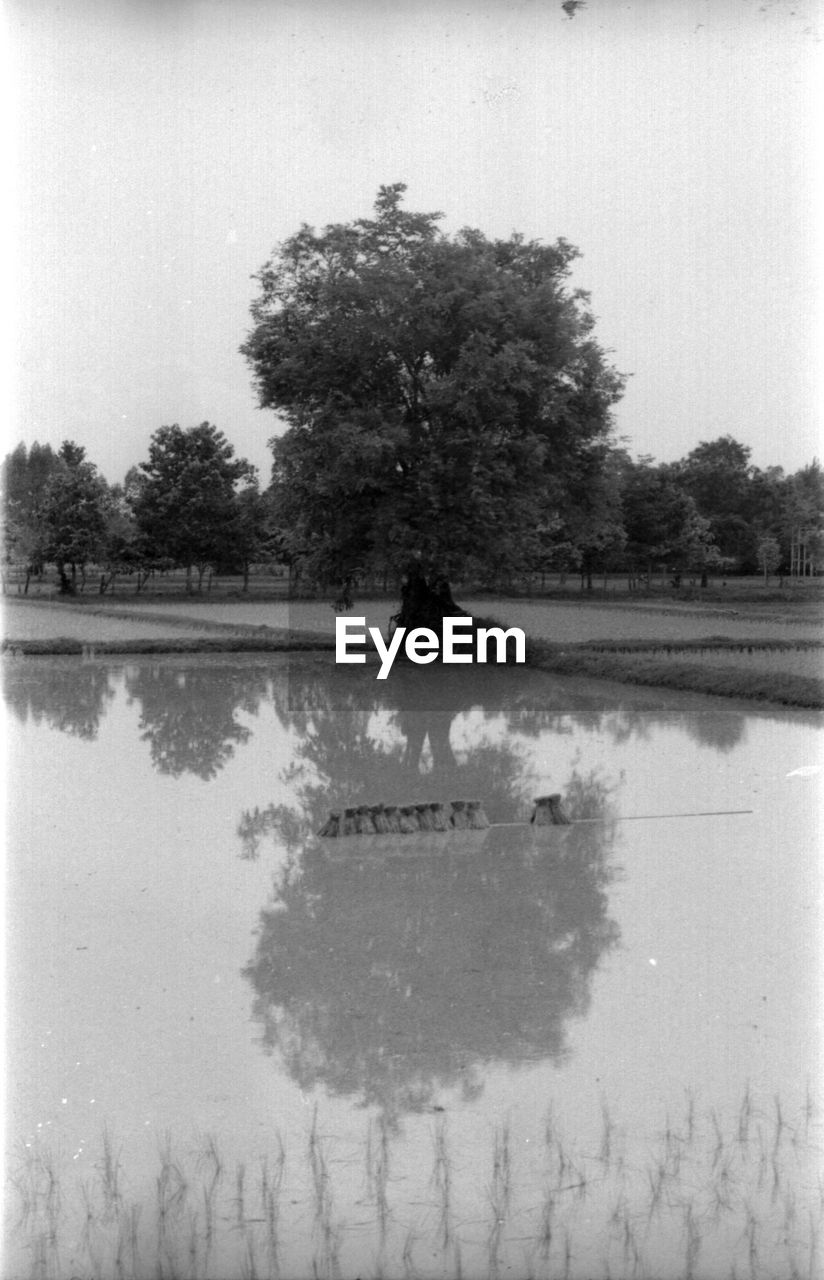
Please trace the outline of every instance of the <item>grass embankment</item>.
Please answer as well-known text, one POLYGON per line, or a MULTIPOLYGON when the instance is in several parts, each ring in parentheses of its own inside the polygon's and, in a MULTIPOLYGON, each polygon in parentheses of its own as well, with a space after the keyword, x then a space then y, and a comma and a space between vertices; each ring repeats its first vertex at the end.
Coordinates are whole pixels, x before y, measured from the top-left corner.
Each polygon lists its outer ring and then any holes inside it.
POLYGON ((92 657, 111 655, 199 654, 333 650, 335 646, 334 638, 311 632, 295 632, 284 630, 261 635, 233 634, 218 637, 210 636, 166 637, 85 641, 70 637, 56 637, 21 640, 2 640, 0 651, 16 656, 59 656, 72 655, 92 657))
MULTIPOLYGON (((475 616, 475 626, 519 626, 527 633, 527 664, 546 672, 816 709, 824 709, 824 642, 816 618, 792 619, 791 638, 777 638, 776 632, 787 634, 789 619, 785 613, 765 619, 757 610, 744 610, 729 617, 702 611, 686 616, 681 611, 622 605, 575 607, 496 601, 504 619, 475 616), (731 634, 699 634, 721 626, 731 634)), ((188 607, 153 609, 93 604, 50 605, 40 601, 32 608, 7 611, 6 625, 11 634, 2 644, 2 650, 15 656, 76 655, 81 656, 332 651, 335 644, 328 605, 294 603, 289 609, 245 607, 230 619, 223 608, 200 607, 194 616, 188 607), (288 623, 302 623, 298 630, 288 623)), ((367 622, 385 627, 385 618, 367 617, 367 622)))
POLYGON ((811 654, 818 654, 824 667, 824 642, 767 640, 740 641, 720 636, 683 642, 638 640, 598 641, 572 646, 561 646, 545 640, 528 639, 527 664, 549 672, 651 686, 824 710, 824 678, 790 670, 796 655, 802 655, 805 666, 811 654), (759 654, 781 654, 783 669, 764 669, 755 665, 759 654))

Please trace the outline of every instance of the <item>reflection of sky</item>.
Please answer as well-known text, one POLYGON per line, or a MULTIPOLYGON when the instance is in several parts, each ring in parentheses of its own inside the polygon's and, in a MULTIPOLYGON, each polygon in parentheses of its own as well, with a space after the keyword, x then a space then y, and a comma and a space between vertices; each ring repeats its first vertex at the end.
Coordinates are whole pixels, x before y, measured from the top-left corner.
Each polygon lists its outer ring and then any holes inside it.
POLYGON ((706 812, 710 810, 747 809, 756 806, 765 787, 805 763, 821 760, 820 734, 812 727, 805 736, 802 726, 789 735, 772 720, 723 707, 711 711, 702 699, 695 714, 675 713, 649 721, 640 716, 629 729, 622 725, 620 713, 605 717, 605 726, 588 730, 577 725, 574 716, 562 717, 556 728, 542 732, 537 739, 508 729, 504 714, 485 720, 480 706, 455 718, 450 736, 458 759, 465 759, 480 739, 497 744, 507 742, 524 754, 525 766, 533 781, 536 795, 564 785, 573 766, 582 774, 597 773, 615 787, 612 798, 621 816, 706 812), (705 751, 695 749, 695 738, 708 744, 705 751), (689 757, 689 768, 678 768, 678 761, 689 757), (739 739, 734 747, 726 747, 731 736, 739 739))
MULTIPOLYGON (((115 691, 92 742, 9 716, 10 800, 9 926, 10 1054, 9 1133, 31 1134, 44 1124, 91 1168, 91 1144, 104 1118, 130 1144, 143 1131, 219 1131, 242 1156, 257 1150, 274 1122, 302 1131, 311 1102, 259 1051, 248 983, 241 977, 280 854, 270 842, 256 864, 239 860, 236 827, 242 810, 297 798, 281 779, 296 745, 265 698, 255 714, 237 713, 251 734, 213 779, 157 774, 138 732, 140 710, 114 675, 115 691)), ((609 913, 621 930, 621 943, 595 974, 588 1017, 569 1025, 571 1057, 567 1066, 488 1067, 482 1098, 472 1105, 444 1095, 443 1103, 473 1115, 487 1137, 492 1115, 508 1112, 527 1134, 553 1098, 570 1131, 585 1133, 597 1123, 600 1094, 641 1132, 650 1109, 679 1111, 687 1087, 722 1108, 733 1108, 747 1082, 797 1099, 817 1070, 815 1028, 820 999, 820 779, 785 775, 821 759, 821 732, 806 717, 746 715, 736 745, 710 746, 714 728, 743 713, 705 699, 679 700, 677 714, 644 717, 619 741, 604 725, 582 729, 570 715, 557 732, 508 735, 535 773, 537 791, 595 769, 612 785, 620 816, 751 808, 751 815, 620 823, 614 859, 624 873, 609 889, 609 913)), ((456 755, 465 751, 481 719, 471 710, 452 726, 456 755)), ((343 1098, 326 1104, 329 1126, 362 1125, 343 1098)), ((378 712, 371 722, 381 742, 396 741, 397 730, 378 712)), ((503 725, 498 716, 483 732, 502 741, 503 725)), ((472 1144, 469 1120, 461 1141, 472 1144)))

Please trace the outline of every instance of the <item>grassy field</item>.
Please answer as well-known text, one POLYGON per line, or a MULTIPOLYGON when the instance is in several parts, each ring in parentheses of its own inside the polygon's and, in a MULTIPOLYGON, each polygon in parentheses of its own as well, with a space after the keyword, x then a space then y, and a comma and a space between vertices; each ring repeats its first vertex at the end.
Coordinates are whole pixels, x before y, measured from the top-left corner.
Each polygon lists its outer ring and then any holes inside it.
POLYGON ((528 662, 535 667, 558 674, 702 693, 716 696, 774 703, 820 710, 824 708, 824 678, 793 669, 800 653, 802 668, 817 661, 820 673, 823 649, 794 651, 791 646, 781 652, 781 661, 773 656, 770 669, 759 668, 757 656, 761 651, 754 645, 735 650, 726 646, 690 651, 650 645, 625 652, 585 645, 566 648, 534 642, 528 648, 528 662))
MULTIPOLYGON (((747 646, 742 645, 716 646, 709 644, 705 647, 683 648, 670 647, 659 655, 667 659, 675 655, 688 660, 691 665, 703 668, 722 666, 727 669, 735 669, 743 671, 772 673, 777 676, 789 674, 800 676, 819 678, 824 674, 824 646, 812 642, 802 646, 789 643, 780 646, 757 642, 747 646)), ((648 655, 654 659, 659 656, 654 650, 648 655)))

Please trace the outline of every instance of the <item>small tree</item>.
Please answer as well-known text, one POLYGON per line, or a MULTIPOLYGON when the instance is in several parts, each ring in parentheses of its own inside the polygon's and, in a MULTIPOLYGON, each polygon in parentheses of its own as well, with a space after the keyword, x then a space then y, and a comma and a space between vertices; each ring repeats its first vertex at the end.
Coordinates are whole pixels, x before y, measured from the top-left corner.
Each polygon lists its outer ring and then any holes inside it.
POLYGON ((626 542, 622 505, 622 484, 628 461, 624 450, 603 447, 597 468, 592 466, 583 470, 575 486, 575 476, 571 477, 572 487, 566 505, 567 514, 564 524, 568 537, 576 552, 576 559, 581 575, 582 589, 593 590, 593 573, 599 570, 603 573, 605 590, 608 573, 622 558, 626 542))
POLYGON ((771 535, 761 537, 757 545, 757 558, 758 564, 764 575, 764 584, 768 583, 769 575, 777 570, 781 562, 782 556, 780 544, 776 538, 771 535))
POLYGON ((3 460, 2 471, 3 554, 6 564, 14 563, 25 566, 25 593, 27 593, 32 574, 41 572, 45 558, 46 532, 44 522, 44 510, 47 485, 50 477, 62 464, 49 445, 40 446, 36 441, 29 450, 21 443, 3 460))
POLYGON ((127 499, 123 486, 115 485, 110 487, 100 561, 101 567, 99 590, 101 595, 108 591, 113 595, 118 576, 141 570, 141 539, 130 504, 127 499))
POLYGON ((192 591, 192 567, 197 568, 199 592, 206 568, 220 560, 226 550, 226 535, 236 517, 235 488, 240 480, 254 476, 254 468, 244 459, 235 459, 233 447, 216 427, 206 422, 184 431, 178 424, 161 427, 152 437, 148 461, 140 465, 141 477, 139 483, 132 482, 128 490, 138 528, 145 537, 148 557, 168 558, 186 569, 186 590, 192 591))
POLYGON ((633 571, 644 570, 648 584, 654 564, 663 562, 683 572, 687 561, 694 558, 697 541, 709 542, 709 525, 697 513, 693 499, 679 486, 671 468, 664 465, 654 465, 650 458, 643 458, 627 467, 622 498, 628 553, 633 571))
POLYGON ((252 563, 270 553, 274 548, 276 541, 272 526, 271 496, 267 493, 261 493, 257 482, 254 478, 235 495, 233 521, 227 532, 228 549, 232 559, 241 566, 243 577, 243 593, 248 592, 250 567, 252 563))
POLYGON ((64 441, 58 455, 60 464, 47 483, 43 504, 44 554, 57 567, 60 594, 75 594, 79 570, 81 589, 85 582, 85 565, 99 557, 103 548, 109 500, 108 487, 94 465, 85 459, 85 450, 71 441, 64 441))
POLYGON ((703 441, 673 468, 674 477, 681 488, 694 500, 698 513, 710 522, 711 540, 724 556, 734 556, 743 562, 752 557, 756 539, 750 520, 753 492, 752 480, 754 471, 749 462, 751 449, 727 434, 712 441, 703 441))
POLYGON ((700 575, 700 583, 703 588, 707 588, 709 573, 720 565, 722 557, 719 549, 712 539, 712 531, 710 521, 702 516, 693 507, 686 510, 683 524, 670 549, 670 557, 674 573, 674 584, 680 586, 682 574, 687 573, 694 579, 700 575))

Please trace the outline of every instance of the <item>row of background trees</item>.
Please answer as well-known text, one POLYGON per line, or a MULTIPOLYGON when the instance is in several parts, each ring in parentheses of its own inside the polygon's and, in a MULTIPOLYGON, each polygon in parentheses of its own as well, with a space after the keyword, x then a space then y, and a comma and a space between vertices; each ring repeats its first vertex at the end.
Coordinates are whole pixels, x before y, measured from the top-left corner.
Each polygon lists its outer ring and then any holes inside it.
POLYGON ((53 562, 64 594, 83 587, 88 566, 98 567, 101 592, 129 573, 140 588, 156 569, 184 568, 188 590, 201 589, 206 570, 240 573, 247 588, 252 563, 279 561, 310 586, 334 584, 346 603, 356 584, 405 581, 403 625, 427 624, 453 610, 450 582, 507 588, 538 575, 579 571, 587 587, 597 572, 626 572, 633 587, 662 567, 678 585, 686 574, 706 585, 711 572, 793 571, 802 532, 805 569, 823 562, 824 486, 817 462, 792 475, 751 465, 749 448, 729 436, 702 443, 675 464, 632 459, 614 436, 612 410, 626 383, 596 340, 588 294, 569 283, 577 250, 562 237, 550 245, 514 234, 504 241, 467 227, 450 237, 438 228, 442 213, 405 211, 403 182, 379 188, 373 216, 316 230, 307 225, 281 244, 256 275, 259 291, 251 306, 252 328, 243 345, 261 408, 276 411, 285 428, 272 442, 272 481, 262 492, 253 469, 212 424, 162 426, 152 437, 148 459, 129 471, 122 486, 109 486, 81 447, 67 440, 56 454, 47 446, 18 447, 3 463, 5 558, 32 573, 53 562))
MULTIPOLYGON (((48 445, 17 446, 2 462, 5 576, 13 568, 26 591, 31 577, 54 565, 61 592, 71 594, 84 588, 93 569, 95 590, 114 593, 117 582, 127 576, 139 592, 153 573, 182 568, 188 590, 202 590, 205 573, 239 574, 246 590, 253 565, 301 565, 303 550, 280 515, 277 483, 261 490, 254 467, 236 455, 223 433, 207 422, 186 430, 176 425, 159 428, 152 438, 148 460, 128 471, 123 484, 108 484, 81 446, 67 440, 57 452, 48 445)), ((558 513, 548 506, 525 576, 580 573, 586 586, 600 573, 626 573, 631 586, 642 586, 656 570, 706 584, 712 574, 790 573, 792 545, 803 531, 809 571, 818 571, 824 561, 824 477, 817 461, 788 476, 779 466, 762 470, 750 464, 750 448, 728 436, 700 444, 677 463, 658 463, 647 457, 633 461, 622 447, 607 451, 600 474, 598 508, 558 513)), ((495 531, 491 530, 486 556, 465 567, 467 579, 488 585, 511 586, 495 573, 495 531)), ((363 581, 395 576, 390 556, 359 565, 363 581)), ((338 587, 308 575, 306 587, 338 587)))
POLYGON ((152 437, 148 460, 128 470, 123 484, 108 484, 81 446, 66 440, 57 452, 36 443, 28 450, 22 443, 4 459, 2 470, 5 566, 17 568, 27 591, 31 577, 53 563, 63 595, 84 589, 89 571, 94 568, 99 592, 114 592, 118 579, 129 576, 139 592, 154 572, 184 568, 188 590, 201 589, 206 570, 243 574, 245 587, 252 562, 278 560, 276 526, 269 496, 260 490, 254 467, 235 456, 233 447, 217 428, 206 422, 185 431, 177 425, 161 427, 152 437))

